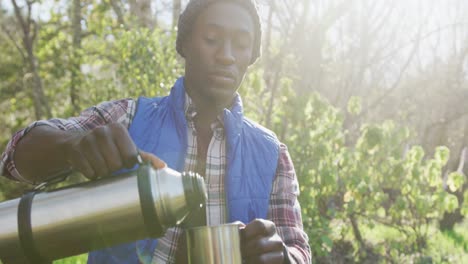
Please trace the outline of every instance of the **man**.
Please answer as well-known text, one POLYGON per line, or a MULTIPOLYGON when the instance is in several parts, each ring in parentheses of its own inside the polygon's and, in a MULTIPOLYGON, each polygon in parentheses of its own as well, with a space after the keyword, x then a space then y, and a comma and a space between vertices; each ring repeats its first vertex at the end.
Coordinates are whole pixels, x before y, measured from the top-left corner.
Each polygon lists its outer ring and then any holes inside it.
MULTIPOLYGON (((190 221, 192 225, 217 225, 229 222, 241 221, 245 226, 242 233, 241 250, 244 263, 309 263, 311 259, 307 236, 303 231, 299 204, 297 200, 298 185, 292 162, 284 144, 280 143, 272 132, 242 116, 242 104, 237 91, 247 69, 258 57, 260 52, 261 30, 258 14, 253 0, 191 0, 180 17, 176 46, 178 53, 185 58, 185 76, 177 80, 169 96, 160 98, 141 98, 137 101, 127 99, 103 103, 84 111, 79 117, 36 122, 14 135, 1 159, 7 170, 3 173, 14 179, 36 183, 44 180, 55 172, 70 168, 79 171, 91 179, 114 172, 125 167, 130 168, 134 166, 139 151, 157 167, 162 164, 161 159, 176 170, 193 170, 204 176, 208 192, 206 210, 190 221)), ((144 240, 89 253, 89 263, 136 263, 140 262, 167 263, 187 263, 183 231, 179 228, 171 228, 158 240, 144 240)))

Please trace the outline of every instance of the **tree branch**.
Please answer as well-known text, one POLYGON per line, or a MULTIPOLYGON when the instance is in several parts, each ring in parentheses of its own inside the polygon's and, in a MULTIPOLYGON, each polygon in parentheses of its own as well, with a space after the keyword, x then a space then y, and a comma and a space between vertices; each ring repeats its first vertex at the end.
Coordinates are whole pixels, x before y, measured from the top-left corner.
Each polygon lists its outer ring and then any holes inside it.
POLYGON ((18 5, 17 6, 16 0, 11 0, 14 7, 16 17, 19 21, 24 32, 27 32, 28 30, 25 22, 21 14, 21 10, 18 5))
POLYGON ((118 3, 114 0, 109 0, 109 2, 114 11, 117 16, 118 23, 123 26, 126 27, 125 21, 124 20, 122 11, 118 3))
POLYGON ((439 120, 428 125, 427 128, 430 129, 434 128, 434 127, 443 125, 447 125, 467 115, 468 115, 468 112, 467 112, 461 111, 463 112, 458 112, 447 118, 439 119, 439 120))
POLYGON ((21 48, 15 40, 13 36, 9 30, 2 24, 1 26, 3 31, 5 32, 8 37, 14 45, 22 57, 24 61, 26 61, 26 57, 21 48))
POLYGON ((359 115, 358 119, 362 119, 364 117, 373 109, 377 106, 386 98, 393 92, 394 92, 400 83, 403 76, 410 63, 417 52, 421 38, 421 28, 419 28, 416 39, 416 43, 414 44, 413 48, 410 53, 399 74, 397 79, 392 86, 388 89, 378 98, 371 103, 367 108, 362 111, 361 115, 359 115))
POLYGON ((31 21, 33 28, 33 33, 31 37, 31 42, 34 42, 36 38, 38 30, 38 26, 39 27, 37 23, 36 24, 35 20, 31 20, 31 21))
POLYGON ((373 65, 379 61, 385 60, 394 56, 403 49, 412 44, 416 42, 420 43, 422 41, 431 37, 435 34, 439 33, 450 28, 459 26, 466 25, 466 23, 460 23, 453 23, 445 25, 426 33, 427 34, 421 35, 419 39, 414 39, 402 44, 389 52, 385 55, 379 58, 376 58, 370 61, 372 62, 366 67, 369 67, 373 65))

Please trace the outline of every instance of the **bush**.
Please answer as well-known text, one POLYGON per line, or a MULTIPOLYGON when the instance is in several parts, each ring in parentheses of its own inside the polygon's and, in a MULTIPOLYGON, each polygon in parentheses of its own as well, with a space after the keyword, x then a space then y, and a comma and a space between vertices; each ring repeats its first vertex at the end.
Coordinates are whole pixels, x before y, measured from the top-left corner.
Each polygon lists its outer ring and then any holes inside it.
MULTIPOLYGON (((445 147, 438 147, 433 157, 427 157, 420 146, 409 146, 411 132, 406 128, 397 126, 393 121, 362 125, 353 143, 347 138, 348 132, 344 126, 343 113, 333 107, 317 94, 312 94, 307 97, 288 97, 284 104, 276 108, 275 127, 276 131, 284 131, 282 140, 287 144, 294 162, 301 188, 300 202, 302 207, 304 227, 310 238, 310 243, 314 257, 327 256, 337 247, 342 247, 351 241, 354 249, 351 253, 356 261, 385 258, 401 259, 400 255, 423 254, 428 244, 428 227, 441 218, 444 212, 450 212, 459 207, 456 197, 444 190, 442 180, 442 170, 449 158, 449 150, 445 147), (372 228, 378 225, 383 225, 396 230, 403 239, 396 242, 373 247, 362 234, 362 228, 372 228), (392 250, 393 254, 386 254, 387 250, 392 250)), ((457 174, 451 174, 448 181, 450 190, 454 190, 462 186, 464 179, 457 174)), ((348 108, 349 114, 359 114, 360 109, 359 100, 353 98, 348 108)), ((349 252, 342 252, 342 256, 346 256, 349 252)))

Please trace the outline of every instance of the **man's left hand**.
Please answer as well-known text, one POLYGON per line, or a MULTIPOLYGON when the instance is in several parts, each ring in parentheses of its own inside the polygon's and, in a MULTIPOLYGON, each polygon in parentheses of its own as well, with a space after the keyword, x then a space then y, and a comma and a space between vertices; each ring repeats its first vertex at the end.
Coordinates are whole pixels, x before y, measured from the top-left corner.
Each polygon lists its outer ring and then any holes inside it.
POLYGON ((247 225, 245 227, 242 231, 241 251, 245 263, 276 263, 281 264, 285 262, 284 249, 284 243, 276 231, 276 227, 274 223, 270 221, 262 219, 255 219, 247 225))

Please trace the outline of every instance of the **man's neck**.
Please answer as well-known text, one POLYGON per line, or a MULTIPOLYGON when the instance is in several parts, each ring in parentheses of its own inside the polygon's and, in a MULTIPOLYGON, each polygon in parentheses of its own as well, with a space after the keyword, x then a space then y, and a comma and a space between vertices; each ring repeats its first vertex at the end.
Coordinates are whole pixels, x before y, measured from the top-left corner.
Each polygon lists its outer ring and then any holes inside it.
POLYGON ((216 121, 218 115, 222 114, 223 110, 227 107, 230 107, 227 105, 218 103, 213 100, 209 100, 208 98, 203 98, 197 94, 193 94, 188 90, 187 92, 193 103, 195 107, 197 114, 197 121, 200 125, 205 126, 205 125, 209 127, 212 123, 216 121))

